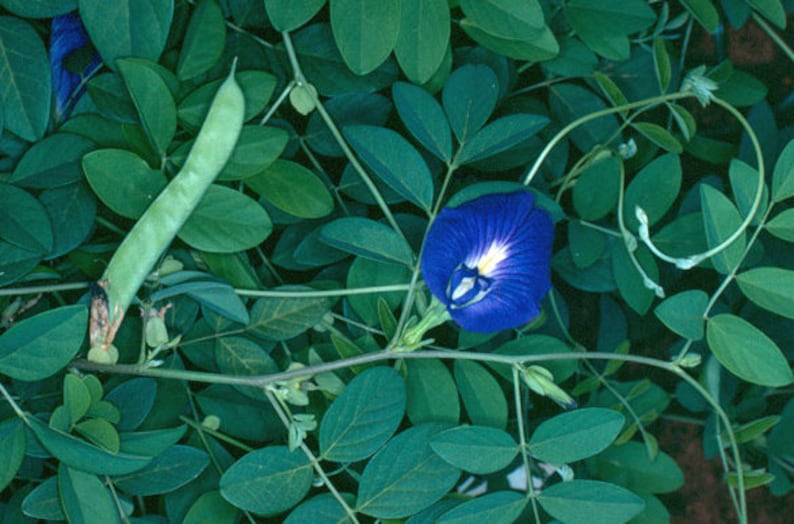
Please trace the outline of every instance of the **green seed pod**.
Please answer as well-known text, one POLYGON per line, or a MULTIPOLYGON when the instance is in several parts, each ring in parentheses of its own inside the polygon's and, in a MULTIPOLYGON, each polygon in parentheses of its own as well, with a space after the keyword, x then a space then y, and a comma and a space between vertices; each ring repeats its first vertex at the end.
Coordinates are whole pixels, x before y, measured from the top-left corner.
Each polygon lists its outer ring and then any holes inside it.
POLYGON ((244 116, 244 96, 234 77, 234 65, 229 75, 220 86, 202 126, 183 167, 145 211, 119 246, 104 272, 100 285, 105 290, 107 298, 107 333, 91 339, 101 339, 101 345, 107 347, 112 343, 114 335, 130 303, 159 258, 198 204, 211 184, 227 162, 235 146, 242 128, 244 116))

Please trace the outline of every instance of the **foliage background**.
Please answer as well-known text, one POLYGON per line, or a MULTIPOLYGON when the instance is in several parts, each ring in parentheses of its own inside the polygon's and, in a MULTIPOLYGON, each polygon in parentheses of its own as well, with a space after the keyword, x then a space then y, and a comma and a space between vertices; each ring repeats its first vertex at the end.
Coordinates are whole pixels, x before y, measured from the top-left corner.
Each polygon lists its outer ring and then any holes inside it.
MULTIPOLYGON (((703 453, 723 461, 725 492, 741 522, 747 519, 745 490, 759 486, 779 496, 792 491, 791 319, 794 315, 793 231, 794 153, 790 85, 739 69, 725 35, 733 28, 757 27, 791 67, 785 27, 793 3, 770 0, 597 1, 401 0, 119 0, 0 0, 0 153, 0 305, 4 309, 0 339, 0 451, 3 523, 34 519, 100 522, 228 522, 455 521, 669 522, 672 494, 685 482, 680 468, 657 442, 656 432, 672 419, 701 427, 703 453), (396 352, 429 301, 416 262, 427 226, 442 206, 487 192, 519 189, 528 183, 557 222, 552 292, 539 319, 525 328, 482 336, 447 325, 432 331, 433 342, 417 352, 396 352), (246 125, 234 156, 139 295, 145 306, 167 307, 160 318, 130 314, 116 339, 121 362, 107 366, 85 360, 89 281, 97 279, 123 236, 183 162, 215 90, 235 59, 247 102, 246 125), (77 9, 104 66, 85 80, 87 90, 69 115, 56 114, 47 51, 51 18, 77 9), (455 489, 470 475, 488 482, 485 495, 455 489), (511 470, 533 475, 528 491, 507 482, 511 470), (638 205, 648 214, 648 240, 634 212, 638 205), (566 411, 556 403, 569 393, 580 408, 566 411), (706 253, 693 269, 681 269, 697 253, 706 253), (714 45, 706 57, 695 41, 714 45)), ((81 72, 90 61, 91 49, 70 56, 66 67, 81 72)))

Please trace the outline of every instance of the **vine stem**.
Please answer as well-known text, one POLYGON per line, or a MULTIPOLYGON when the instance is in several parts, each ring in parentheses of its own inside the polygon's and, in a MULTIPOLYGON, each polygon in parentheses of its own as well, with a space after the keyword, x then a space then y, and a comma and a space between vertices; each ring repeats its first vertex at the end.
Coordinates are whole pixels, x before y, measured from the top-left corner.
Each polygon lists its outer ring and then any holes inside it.
POLYGON ((538 156, 530 169, 524 177, 524 185, 530 185, 543 163, 557 144, 563 140, 569 133, 578 127, 598 118, 650 105, 656 105, 681 99, 695 97, 694 93, 686 92, 679 92, 671 94, 659 96, 601 110, 583 116, 571 122, 559 131, 546 145, 538 156))
POLYGON ((235 293, 242 296, 261 298, 328 298, 357 295, 386 293, 393 292, 401 292, 409 289, 409 284, 396 284, 392 285, 375 286, 359 288, 351 288, 324 290, 267 290, 245 289, 235 289, 235 293))
POLYGON ((89 285, 87 282, 73 282, 75 283, 70 283, 50 285, 28 286, 24 287, 8 288, 0 289, 0 296, 25 295, 43 293, 52 293, 56 292, 78 290, 83 289, 87 289, 89 285))
MULTIPOLYGON (((439 350, 425 350, 416 352, 388 352, 384 351, 368 353, 295 370, 265 375, 240 376, 171 369, 162 369, 138 365, 118 364, 103 364, 82 360, 74 361, 71 366, 83 370, 193 381, 193 382, 250 386, 262 388, 274 383, 359 365, 390 360, 427 359, 470 360, 505 364, 513 366, 553 360, 618 360, 650 366, 676 375, 694 388, 709 404, 725 426, 735 463, 741 468, 741 458, 730 420, 720 405, 696 380, 675 364, 654 358, 635 355, 604 352, 559 353, 530 355, 501 355, 486 353, 439 350)), ((740 522, 747 523, 743 476, 740 468, 737 475, 737 489, 739 493, 739 506, 740 522)))
POLYGON ((531 467, 531 459, 528 452, 528 444, 526 438, 526 431, 524 423, 523 403, 521 396, 521 381, 519 375, 521 371, 518 365, 514 365, 512 369, 513 388, 517 426, 521 454, 527 481, 527 494, 531 503, 533 512, 535 518, 535 522, 541 523, 532 476, 531 467))
MULTIPOLYGON (((425 239, 423 239, 417 258, 417 263, 413 269, 409 285, 406 296, 403 302, 403 306, 393 339, 388 344, 387 349, 400 346, 400 338, 412 311, 418 281, 421 270, 421 260, 425 247, 425 239)), ((429 214, 429 220, 426 232, 428 231, 440 211, 443 200, 453 175, 457 167, 456 161, 461 147, 448 165, 443 182, 435 203, 429 214)))
POLYGON ((448 350, 424 350, 415 352, 394 352, 382 351, 367 353, 298 369, 263 375, 226 375, 207 372, 173 369, 163 369, 146 365, 128 364, 103 364, 82 359, 74 361, 69 365, 77 369, 107 373, 146 376, 170 379, 185 380, 202 383, 247 386, 261 388, 275 383, 361 365, 394 360, 424 359, 467 360, 487 362, 509 365, 522 365, 553 360, 617 360, 655 367, 670 372, 679 368, 670 362, 637 355, 603 352, 559 353, 547 353, 532 355, 506 355, 448 350))
MULTIPOLYGON (((349 161, 367 187, 392 228, 405 239, 405 236, 395 219, 382 195, 347 143, 330 115, 313 89, 305 89, 319 114, 349 161)), ((282 35, 297 87, 302 87, 310 85, 303 73, 298 60, 297 55, 290 37, 286 31, 282 35)))
MULTIPOLYGON (((355 511, 350 507, 331 481, 323 469, 319 460, 303 441, 299 447, 306 456, 323 482, 328 488, 332 495, 343 508, 352 522, 358 524, 359 520, 357 519, 355 511)), ((286 409, 276 397, 269 389, 265 388, 264 392, 268 400, 274 409, 287 430, 292 423, 286 409)))

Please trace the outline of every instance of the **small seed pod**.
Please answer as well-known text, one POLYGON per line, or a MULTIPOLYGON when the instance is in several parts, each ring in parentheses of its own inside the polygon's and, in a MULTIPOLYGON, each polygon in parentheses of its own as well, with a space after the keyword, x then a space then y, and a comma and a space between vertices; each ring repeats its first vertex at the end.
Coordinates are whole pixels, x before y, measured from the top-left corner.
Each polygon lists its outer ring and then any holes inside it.
POLYGON ((106 303, 96 305, 106 308, 107 327, 102 334, 91 333, 92 347, 109 348, 126 311, 135 295, 161 255, 171 242, 202 198, 211 184, 222 169, 233 151, 242 128, 244 117, 244 96, 234 77, 234 65, 229 75, 220 86, 198 135, 182 168, 146 210, 136 223, 115 252, 98 284, 105 291, 106 303))

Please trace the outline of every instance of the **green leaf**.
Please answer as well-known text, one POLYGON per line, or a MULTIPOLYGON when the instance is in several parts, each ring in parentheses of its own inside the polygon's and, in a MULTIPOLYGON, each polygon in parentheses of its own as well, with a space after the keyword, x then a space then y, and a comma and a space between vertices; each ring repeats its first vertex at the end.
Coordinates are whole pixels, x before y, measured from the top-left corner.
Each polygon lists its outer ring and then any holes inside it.
POLYGON ((510 465, 518 452, 518 446, 513 437, 501 429, 477 425, 473 426, 460 426, 443 431, 433 436, 430 444, 433 451, 448 463, 463 470, 471 473, 484 475, 494 473, 510 465))
POLYGON ((123 452, 112 453, 62 432, 51 428, 37 418, 31 416, 27 419, 30 428, 44 448, 52 454, 56 459, 69 466, 82 471, 99 475, 123 475, 145 467, 152 460, 151 456, 127 453, 123 452))
POLYGON ((117 425, 118 431, 131 431, 137 428, 145 419, 153 407, 157 391, 157 383, 153 378, 139 377, 125 381, 115 387, 105 396, 105 400, 111 403, 119 409, 121 416, 117 425))
POLYGON ((620 177, 621 161, 619 157, 610 155, 590 165, 581 173, 572 190, 573 204, 576 211, 583 220, 593 221, 602 218, 615 209, 620 191, 620 177))
POLYGON ((413 262, 413 252, 405 239, 397 232, 385 225, 370 219, 358 217, 346 217, 333 220, 323 227, 320 234, 320 239, 327 244, 338 249, 379 262, 395 262, 410 266, 413 262))
POLYGON ((469 64, 459 68, 450 75, 445 84, 442 93, 442 104, 450 125, 459 142, 464 143, 485 124, 495 108, 499 91, 499 85, 496 75, 490 67, 483 65, 473 65, 469 64))
POLYGON ((777 215, 765 224, 766 230, 773 235, 788 242, 794 242, 794 209, 786 209, 777 215))
POLYGON ((573 0, 565 4, 564 14, 568 22, 576 33, 592 50, 606 58, 618 61, 628 59, 628 41, 624 36, 643 30, 655 22, 656 18, 655 13, 644 0, 603 0, 596 2, 589 0, 573 0))
POLYGON ((464 502, 444 513, 434 522, 441 524, 476 524, 486 522, 490 524, 510 524, 518 520, 527 504, 527 498, 520 493, 513 491, 493 491, 464 502))
MULTIPOLYGON (((620 241, 612 244, 612 269, 615 281, 621 295, 630 307, 640 315, 644 315, 648 310, 653 302, 655 295, 654 291, 647 286, 644 277, 638 270, 631 259, 624 242, 620 241)), ((640 246, 633 253, 637 261, 643 269, 647 277, 654 283, 659 282, 659 271, 655 259, 644 246, 640 246)))
MULTIPOLYGON (((251 310, 250 315, 251 321, 247 327, 254 333, 268 339, 278 341, 290 339, 302 333, 319 322, 331 306, 329 300, 325 298, 272 298, 268 297, 257 300, 251 310)), ((275 289, 292 290, 311 290, 311 288, 296 286, 289 286, 275 289)))
POLYGON ((20 467, 25 456, 26 442, 24 426, 20 419, 12 419, 0 423, 0 461, 4 466, 0 471, 0 491, 3 491, 15 477, 20 467))
POLYGON ((167 184, 167 179, 161 171, 151 169, 144 159, 129 151, 118 149, 102 149, 85 154, 82 163, 86 178, 93 191, 106 206, 116 213, 127 218, 139 218, 143 212, 167 184))
POLYGON ((390 440, 366 465, 360 479, 356 510, 366 515, 379 518, 399 518, 406 517, 426 508, 443 497, 454 485, 460 474, 460 470, 448 464, 435 454, 430 447, 430 441, 435 434, 444 429, 444 424, 429 423, 411 427, 390 440))
POLYGON ((200 524, 208 522, 215 524, 234 524, 237 520, 238 510, 226 501, 218 491, 215 490, 204 493, 193 502, 182 521, 182 524, 200 524))
POLYGON ((683 146, 670 132, 660 125, 648 122, 636 122, 631 126, 639 132, 652 143, 671 153, 678 154, 683 153, 683 146))
POLYGON ((693 138, 697 130, 697 124, 692 114, 687 109, 680 105, 674 104, 668 104, 672 117, 673 117, 685 141, 690 142, 693 138))
MULTIPOLYGON (((701 205, 703 209, 703 220, 709 249, 719 245, 733 234, 741 224, 742 220, 737 210, 731 201, 721 192, 706 184, 702 184, 700 188, 701 198, 701 205)), ((739 237, 722 251, 715 255, 711 260, 716 270, 721 273, 728 274, 734 269, 743 255, 746 243, 746 233, 742 233, 739 237)))
POLYGON ((101 56, 104 63, 112 69, 116 68, 116 58, 135 57, 147 59, 156 62, 164 49, 173 17, 174 3, 170 0, 120 0, 110 3, 100 0, 78 0, 79 14, 93 44, 101 56))
POLYGON ((313 470, 311 464, 306 456, 301 450, 291 451, 285 446, 268 446, 245 454, 224 472, 220 480, 220 491, 223 498, 238 508, 263 515, 273 515, 283 512, 295 505, 306 496, 312 486, 313 470))
POLYGON ((423 88, 402 82, 396 82, 392 88, 392 94, 395 106, 400 117, 406 127, 416 140, 437 157, 445 161, 451 160, 452 154, 452 139, 449 125, 441 105, 423 88))
MULTIPOLYGON (((327 114, 333 121, 339 130, 348 126, 362 124, 366 125, 381 126, 385 125, 390 118, 393 109, 389 99, 382 95, 375 93, 350 92, 338 95, 330 99, 324 104, 327 114)), ((308 145, 316 152, 326 156, 342 158, 346 156, 338 140, 326 123, 320 112, 315 112, 310 115, 305 132, 305 138, 308 145)))
POLYGON ((218 417, 224 434, 246 440, 260 442, 283 438, 284 434, 284 429, 273 409, 270 405, 245 395, 235 388, 224 385, 213 385, 196 394, 196 399, 201 410, 205 416, 214 415, 218 417))
POLYGON ((350 70, 359 75, 364 75, 373 71, 386 60, 397 42, 400 28, 400 0, 382 0, 378 2, 370 2, 366 0, 330 0, 330 17, 334 38, 341 54, 350 70))
MULTIPOLYGON (((602 110, 607 107, 603 100, 593 92, 578 85, 563 83, 550 86, 549 104, 551 111, 559 120, 561 124, 568 124, 586 114, 602 110)), ((572 131, 570 135, 572 141, 580 151, 589 152, 597 145, 603 143, 615 135, 618 130, 617 120, 614 115, 608 115, 581 125, 572 131)))
POLYGON ((544 61, 552 59, 559 53, 559 45, 551 28, 545 27, 529 39, 506 39, 494 36, 467 18, 460 20, 460 25, 467 35, 484 47, 495 52, 517 60, 532 61, 544 61))
POLYGON ((255 247, 264 241, 272 232, 272 224, 267 213, 259 203, 243 193, 227 187, 213 184, 180 230, 177 237, 194 248, 213 253, 231 253, 255 247))
MULTIPOLYGON (((763 417, 757 419, 733 428, 734 436, 736 440, 737 444, 741 444, 751 442, 755 440, 774 427, 780 422, 781 416, 774 415, 763 417)), ((723 431, 721 435, 722 439, 727 442, 729 439, 727 432, 723 431)))
POLYGON ((655 37, 653 47, 654 61, 657 79, 659 83, 660 92, 665 93, 669 87, 671 76, 671 69, 670 58, 666 48, 664 39, 660 37, 655 37))
MULTIPOLYGON (((276 80, 272 74, 255 70, 245 70, 235 72, 235 78, 244 94, 245 104, 244 121, 249 120, 263 111, 271 97, 275 88, 276 80)), ((203 85, 193 91, 178 103, 178 116, 180 123, 190 128, 198 130, 205 119, 211 103, 223 79, 219 79, 203 85)))
POLYGON ((786 28, 786 13, 783 4, 780 0, 746 0, 750 5, 782 30, 786 28))
POLYGON ((80 378, 75 375, 68 374, 64 377, 63 394, 63 404, 69 414, 70 425, 74 424, 84 417, 90 408, 92 401, 91 394, 88 387, 80 378))
POLYGON ((682 337, 692 340, 699 340, 703 338, 704 332, 704 316, 708 303, 708 295, 701 290, 695 289, 681 292, 665 299, 654 310, 654 314, 671 330, 682 337))
POLYGON ((95 147, 93 142, 80 136, 65 132, 59 132, 50 135, 32 145, 24 154, 17 164, 7 181, 21 187, 43 189, 53 188, 67 185, 80 181, 83 175, 80 164, 81 158, 95 147))
MULTIPOLYGON (((215 342, 214 355, 219 371, 227 375, 241 376, 262 375, 279 372, 278 364, 270 357, 267 349, 261 344, 246 338, 235 336, 221 337, 215 342)), ((237 386, 238 390, 249 397, 265 400, 265 396, 261 389, 243 386, 237 386)))
POLYGON ((538 501, 545 511, 557 519, 568 524, 623 524, 644 510, 644 501, 636 495, 616 485, 605 482, 589 480, 574 480, 569 482, 562 482, 546 488, 538 497, 538 501))
POLYGON ((764 83, 753 75, 737 69, 733 71, 727 79, 720 83, 716 94, 724 101, 732 105, 739 107, 745 107, 754 105, 762 101, 767 95, 768 89, 764 83))
POLYGON ((708 33, 713 33, 719 28, 719 14, 713 3, 709 0, 680 0, 684 6, 708 33))
POLYGON ((328 215, 333 209, 334 205, 333 200, 323 181, 312 172, 300 164, 287 160, 277 160, 269 166, 254 176, 245 180, 246 185, 280 210, 297 217, 304 218, 319 218, 328 215))
POLYGON ((191 16, 179 55, 179 59, 176 69, 177 76, 182 81, 190 79, 206 72, 215 65, 222 55, 226 40, 226 28, 223 14, 216 0, 200 0, 196 6, 191 16))
POLYGON ((32 26, 23 20, 4 15, 0 20, 0 60, 4 65, 0 71, 0 112, 3 116, 5 129, 28 141, 36 141, 44 135, 49 121, 52 92, 51 75, 47 52, 41 39, 32 26))
POLYGON ((343 128, 344 135, 364 162, 372 169, 374 173, 399 194, 423 209, 429 210, 433 200, 433 185, 432 176, 424 160, 416 149, 396 132, 389 129, 375 126, 353 125, 343 128))
POLYGON ((207 453, 194 447, 182 445, 175 445, 153 459, 146 467, 131 473, 115 477, 113 481, 115 486, 133 496, 146 496, 157 495, 173 491, 193 480, 208 466, 209 460, 207 453))
MULTIPOLYGON (((404 284, 411 275, 409 268, 401 264, 377 262, 363 257, 356 257, 351 264, 347 274, 346 285, 349 288, 374 287, 389 285, 404 284)), ((390 310, 395 310, 403 300, 404 294, 400 292, 391 292, 387 293, 372 293, 348 296, 347 300, 355 312, 366 324, 373 326, 379 324, 378 303, 382 298, 390 310)))
MULTIPOLYGON (((120 448, 124 453, 158 455, 179 441, 185 434, 187 427, 185 424, 171 428, 120 434, 120 448)), ((162 401, 158 406, 159 412, 155 411, 151 420, 154 424, 167 417, 168 410, 178 413, 184 405, 178 395, 172 395, 175 389, 170 382, 165 382, 159 386, 163 390, 162 401)), ((177 414, 172 418, 178 418, 177 414)))
POLYGON ((81 183, 69 184, 71 185, 46 190, 39 195, 39 200, 45 208, 52 224, 53 246, 47 258, 55 258, 70 252, 76 248, 86 240, 93 230, 96 213, 96 202, 87 186, 81 183))
POLYGON ((51 251, 53 244, 52 230, 47 212, 41 202, 25 190, 9 184, 0 183, 0 201, 4 203, 0 208, 0 238, 18 247, 44 255, 51 251))
POLYGON ((113 496, 100 478, 95 475, 71 468, 62 463, 58 466, 57 482, 58 490, 64 513, 68 516, 68 522, 73 523, 88 524, 96 522, 105 522, 110 524, 119 522, 119 514, 113 496))
POLYGON ((529 441, 529 452, 538 459, 554 464, 560 465, 583 459, 596 454, 607 448, 616 438, 623 426, 625 419, 623 415, 616 411, 600 408, 582 408, 555 416, 541 423, 534 431, 529 441))
POLYGON ((270 19, 275 29, 279 31, 291 31, 303 25, 314 17, 314 16, 325 4, 327 0, 304 0, 300 2, 296 2, 293 0, 265 0, 265 8, 270 19))
POLYGON ((79 350, 87 332, 88 309, 82 305, 74 305, 55 308, 18 322, 0 336, 0 372, 16 380, 32 381, 41 380, 54 374, 63 368, 79 350))
POLYGON ((594 228, 584 225, 577 221, 568 221, 568 231, 569 247, 573 263, 579 268, 586 268, 597 262, 604 253, 607 243, 606 235, 602 232, 594 228))
POLYGON ((27 0, 0 0, 0 4, 9 11, 21 17, 28 18, 51 18, 68 12, 76 9, 76 0, 39 0, 35 2, 31 2, 27 0))
POLYGON ((321 458, 342 463, 349 463, 365 459, 377 451, 396 431, 403 417, 406 403, 405 383, 397 372, 387 367, 374 367, 356 376, 348 385, 343 392, 330 406, 321 420, 318 437, 321 458))
POLYGON ((651 227, 662 218, 677 199, 681 187, 682 177, 682 170, 679 156, 674 154, 665 154, 655 159, 649 163, 636 175, 627 188, 624 201, 624 219, 628 228, 635 231, 639 224, 635 214, 636 206, 641 207, 648 217, 648 223, 651 227))
MULTIPOLYGON (((750 212, 758 192, 759 182, 761 182, 758 171, 738 159, 732 159, 729 168, 729 177, 733 196, 741 216, 746 217, 750 212)), ((768 189, 762 183, 760 200, 757 209, 751 222, 752 225, 758 225, 765 213, 768 203, 768 189)))
POLYGON ((490 34, 499 38, 514 40, 525 40, 530 39, 545 28, 544 13, 537 0, 517 3, 509 0, 461 0, 460 4, 465 15, 474 23, 490 34))
MULTIPOLYGON (((519 355, 564 354, 572 352, 572 348, 560 339, 546 335, 527 335, 504 343, 496 349, 495 353, 501 355, 519 355)), ((577 368, 577 362, 571 359, 545 360, 543 366, 553 374, 556 383, 561 383, 573 375, 577 368)), ((512 365, 489 363, 492 368, 507 381, 512 383, 512 365)))
POLYGON ((785 317, 794 319, 794 271, 775 267, 757 267, 744 272, 735 277, 743 294, 757 305, 763 308, 785 317))
POLYGON ((106 450, 112 453, 117 453, 120 449, 120 438, 114 426, 107 420, 103 418, 89 418, 75 424, 74 431, 98 447, 106 450))
POLYGON ((593 73, 598 60, 595 54, 583 43, 579 39, 569 36, 566 37, 562 36, 559 45, 560 49, 559 53, 554 59, 547 61, 542 64, 544 70, 561 77, 582 77, 593 73))
POLYGON ((619 446, 611 447, 587 462, 602 480, 614 482, 636 492, 653 493, 670 493, 680 488, 684 483, 684 477, 682 471, 671 457, 663 452, 658 452, 653 460, 649 459, 646 448, 642 443, 631 441, 619 446))
POLYGON ((349 70, 335 43, 331 28, 328 24, 320 23, 307 26, 293 34, 295 49, 305 76, 320 94, 328 96, 354 91, 373 92, 378 91, 387 87, 397 80, 399 72, 395 61, 388 60, 378 68, 367 75, 361 76, 349 70))
POLYGON ((776 344, 764 333, 742 318, 727 313, 714 316, 708 320, 706 336, 710 349, 722 365, 733 374, 751 383, 773 387, 785 386, 794 382, 794 377, 786 359, 776 344))
POLYGON ((777 160, 773 171, 772 182, 772 198, 774 202, 779 202, 788 198, 794 195, 794 140, 790 140, 786 145, 777 160))
POLYGON ((58 486, 57 475, 48 478, 28 493, 22 502, 20 515, 20 519, 24 512, 24 516, 47 520, 62 521, 66 520, 66 516, 64 515, 61 500, 58 491, 58 486))
POLYGON ((19 279, 32 270, 41 259, 42 255, 13 245, 4 241, 0 241, 0 285, 6 285, 19 279))
POLYGON ((460 165, 488 158, 498 154, 525 141, 534 136, 550 122, 546 116, 516 113, 496 120, 487 125, 475 133, 468 142, 464 143, 459 153, 458 164, 460 165))
POLYGON ((236 180, 248 178, 261 172, 276 161, 284 150, 290 137, 287 132, 281 128, 253 125, 244 126, 230 158, 224 168, 218 176, 218 180, 236 180))
POLYGON ((164 157, 176 132, 177 124, 176 106, 170 90, 160 74, 153 68, 153 64, 145 60, 129 58, 125 58, 115 61, 135 105, 141 123, 154 149, 160 157, 164 157))
POLYGON ((507 425, 508 408, 504 393, 496 379, 479 363, 473 361, 455 360, 453 370, 458 389, 467 413, 468 417, 472 424, 505 429, 507 425))
MULTIPOLYGON (((613 106, 619 106, 627 104, 628 100, 625 95, 612 78, 600 72, 597 71, 593 73, 596 82, 603 95, 604 95, 613 106)), ((624 119, 627 114, 627 110, 621 110, 619 113, 624 119)))
POLYGON ((417 84, 422 84, 428 81, 441 65, 449 44, 450 30, 450 19, 449 6, 445 0, 401 0, 400 8, 401 12, 400 28, 394 50, 397 60, 408 79, 417 84))
MULTIPOLYGON (((296 507, 287 517, 283 522, 286 524, 353 524, 346 510, 332 494, 328 493, 322 493, 306 500, 296 507)), ((353 506, 353 500, 351 495, 347 493, 341 493, 342 498, 346 500, 349 505, 353 506)))
POLYGON ((460 421, 460 404, 456 385, 447 366, 440 360, 424 360, 406 360, 407 374, 406 378, 407 392, 407 413, 411 422, 415 425, 427 422, 442 422, 456 424, 460 421))

